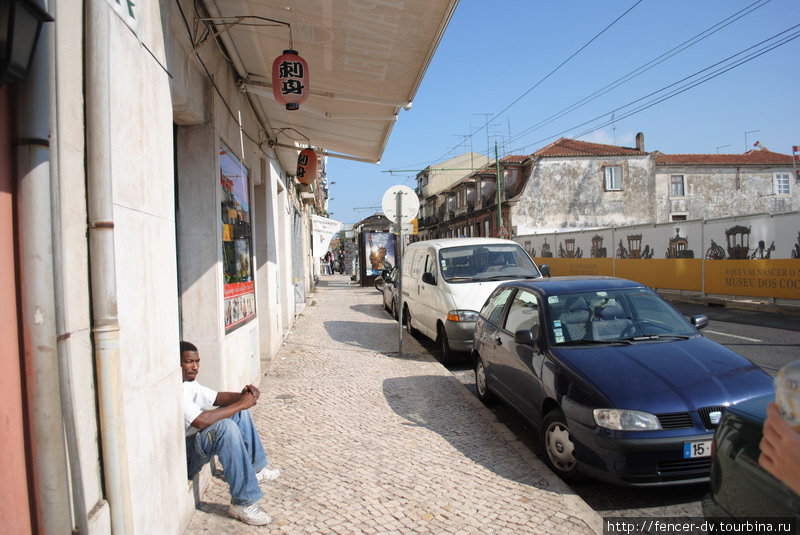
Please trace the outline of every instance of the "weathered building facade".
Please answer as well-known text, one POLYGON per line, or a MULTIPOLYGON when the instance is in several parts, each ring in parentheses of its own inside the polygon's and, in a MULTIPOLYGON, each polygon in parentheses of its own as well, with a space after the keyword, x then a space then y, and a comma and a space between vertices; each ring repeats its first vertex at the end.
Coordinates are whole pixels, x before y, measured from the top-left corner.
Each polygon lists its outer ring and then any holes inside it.
POLYGON ((642 146, 631 148, 592 143, 562 138, 532 154, 532 171, 519 195, 515 197, 511 212, 513 235, 529 234, 544 229, 573 228, 585 228, 631 224, 648 221, 654 212, 655 184, 652 159, 642 146))
MULTIPOLYGON (((800 209, 800 190, 794 177, 791 156, 763 150, 753 150, 743 154, 697 154, 675 155, 644 151, 644 134, 636 136, 636 147, 623 147, 562 138, 528 156, 508 155, 499 161, 502 185, 499 197, 503 227, 510 237, 568 229, 585 229, 725 217, 759 213, 780 214, 800 209)), ((419 239, 446 237, 497 236, 501 234, 501 223, 498 219, 497 166, 489 164, 423 199, 427 210, 421 221, 419 239)))
POLYGON ((433 229, 441 222, 445 220, 447 213, 455 209, 450 195, 439 196, 439 194, 486 164, 489 160, 485 155, 469 152, 432 165, 416 174, 416 192, 420 200, 419 217, 419 230, 418 239, 427 239, 435 236, 433 229))
POLYGON ((653 154, 656 189, 655 213, 652 220, 657 223, 690 219, 709 219, 737 215, 761 213, 777 214, 800 210, 800 189, 794 177, 791 156, 764 150, 751 150, 743 154, 653 154))

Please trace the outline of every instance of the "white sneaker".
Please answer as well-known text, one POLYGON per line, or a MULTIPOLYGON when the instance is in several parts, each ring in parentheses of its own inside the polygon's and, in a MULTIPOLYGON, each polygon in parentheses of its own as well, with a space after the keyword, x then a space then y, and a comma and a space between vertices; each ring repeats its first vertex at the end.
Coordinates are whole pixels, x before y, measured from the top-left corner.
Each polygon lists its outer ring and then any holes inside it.
POLYGON ((273 469, 266 467, 256 474, 257 480, 260 483, 267 481, 274 480, 278 478, 281 473, 279 469, 273 469))
POLYGON ((230 516, 250 525, 261 526, 270 523, 273 519, 256 503, 247 506, 237 505, 231 505, 229 508, 229 512, 230 516))

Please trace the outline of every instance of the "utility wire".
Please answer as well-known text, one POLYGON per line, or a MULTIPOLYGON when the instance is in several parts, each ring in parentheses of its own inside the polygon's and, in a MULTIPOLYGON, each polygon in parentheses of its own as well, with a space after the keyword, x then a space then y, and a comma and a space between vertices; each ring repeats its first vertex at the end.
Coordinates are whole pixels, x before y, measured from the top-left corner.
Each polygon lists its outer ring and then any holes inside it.
MULTIPOLYGON (((548 73, 516 99, 508 105, 501 111, 493 116, 496 117, 501 115, 507 111, 514 105, 545 81, 567 63, 576 56, 608 30, 632 10, 645 0, 638 0, 634 5, 629 8, 583 45, 575 52, 548 73)), ((470 134, 468 138, 458 144, 454 149, 464 144, 469 139, 486 127, 492 119, 489 119, 480 127, 470 134)), ((449 151, 433 162, 442 160, 451 151, 449 151)))
MULTIPOLYGON (((618 112, 665 91, 684 82, 688 82, 683 85, 640 105, 632 110, 625 111, 623 115, 615 117, 614 121, 618 121, 640 112, 721 75, 783 45, 788 43, 800 36, 800 30, 792 33, 749 54, 730 63, 729 61, 796 29, 800 24, 787 29, 707 67, 624 105, 560 132, 514 150, 511 152, 521 151, 583 127, 611 114, 618 112), (712 71, 697 79, 691 80, 706 71, 712 71)), ((609 125, 613 122, 610 120, 600 125, 593 127, 574 137, 580 137, 609 125)))
POLYGON ((629 81, 700 42, 772 1, 773 0, 757 0, 757 1, 713 25, 653 59, 624 75, 600 89, 511 137, 508 143, 513 143, 526 135, 539 129, 583 106, 629 81))

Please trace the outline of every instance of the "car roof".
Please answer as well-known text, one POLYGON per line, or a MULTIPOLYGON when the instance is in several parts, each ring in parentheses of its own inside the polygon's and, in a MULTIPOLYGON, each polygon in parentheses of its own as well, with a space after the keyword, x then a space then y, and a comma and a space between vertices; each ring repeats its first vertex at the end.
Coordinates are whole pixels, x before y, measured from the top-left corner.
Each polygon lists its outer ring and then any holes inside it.
POLYGON ((512 240, 497 238, 473 237, 469 238, 449 238, 431 239, 412 243, 407 247, 419 247, 432 246, 438 248, 465 246, 473 245, 506 244, 512 244, 518 246, 520 244, 512 240))
POLYGON ((563 276, 556 277, 511 281, 502 284, 499 286, 521 286, 536 289, 545 296, 596 291, 641 288, 647 287, 639 282, 613 277, 585 276, 563 276))

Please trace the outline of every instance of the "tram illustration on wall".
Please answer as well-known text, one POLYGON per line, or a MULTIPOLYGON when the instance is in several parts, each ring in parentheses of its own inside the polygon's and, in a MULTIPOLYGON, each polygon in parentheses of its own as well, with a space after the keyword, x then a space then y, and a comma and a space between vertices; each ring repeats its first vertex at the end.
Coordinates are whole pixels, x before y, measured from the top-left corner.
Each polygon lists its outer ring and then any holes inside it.
POLYGON ((770 259, 773 252, 776 248, 774 240, 772 240, 770 246, 766 247, 766 240, 759 240, 756 247, 750 250, 750 241, 751 227, 747 227, 742 225, 737 225, 732 227, 725 229, 725 235, 727 248, 722 248, 712 237, 710 246, 706 252, 705 258, 713 260, 766 259, 770 259))
POLYGON ((680 228, 675 228, 676 234, 674 237, 669 240, 668 247, 664 258, 694 258, 694 252, 688 248, 689 246, 688 238, 680 236, 680 228))
POLYGON ((552 253, 550 244, 547 243, 547 239, 545 237, 545 241, 543 245, 542 244, 541 257, 553 258, 551 257, 553 257, 553 253, 552 253))
POLYGON ((616 257, 620 259, 649 259, 653 257, 654 251, 649 245, 645 245, 644 249, 641 248, 642 240, 642 234, 631 234, 627 236, 628 248, 624 247, 622 239, 619 240, 619 244, 616 253, 616 257))
POLYGON ((597 233, 592 239, 592 245, 591 249, 590 254, 592 258, 607 258, 607 249, 603 246, 603 242, 604 238, 597 233))
POLYGON ((582 258, 583 253, 580 247, 575 247, 575 238, 566 238, 559 246, 559 253, 558 251, 559 258, 582 258))
POLYGON ((791 258, 796 259, 800 259, 800 232, 798 232, 797 241, 796 245, 795 243, 791 252, 791 258))

